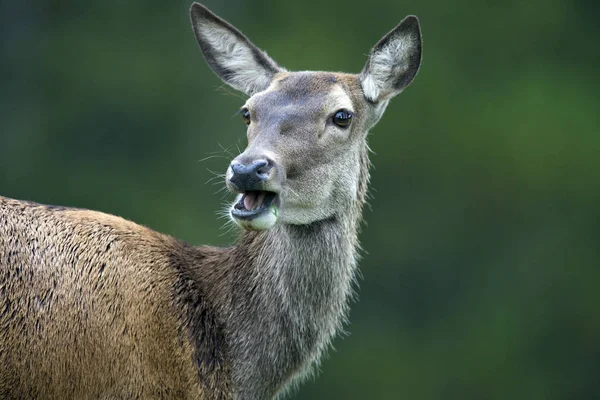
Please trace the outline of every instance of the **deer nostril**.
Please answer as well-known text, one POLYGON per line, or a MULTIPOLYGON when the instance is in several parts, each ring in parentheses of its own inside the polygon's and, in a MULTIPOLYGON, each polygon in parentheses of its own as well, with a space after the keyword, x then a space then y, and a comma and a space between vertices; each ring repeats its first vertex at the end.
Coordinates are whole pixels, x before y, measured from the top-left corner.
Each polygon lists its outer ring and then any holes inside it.
POLYGON ((254 161, 247 165, 245 165, 237 161, 232 162, 230 166, 232 173, 229 181, 242 190, 255 190, 260 183, 268 180, 270 171, 274 165, 270 160, 264 159, 260 159, 254 161))
POLYGON ((268 176, 269 173, 273 166, 273 163, 269 160, 259 160, 262 164, 258 166, 257 170, 257 174, 263 176, 268 176))

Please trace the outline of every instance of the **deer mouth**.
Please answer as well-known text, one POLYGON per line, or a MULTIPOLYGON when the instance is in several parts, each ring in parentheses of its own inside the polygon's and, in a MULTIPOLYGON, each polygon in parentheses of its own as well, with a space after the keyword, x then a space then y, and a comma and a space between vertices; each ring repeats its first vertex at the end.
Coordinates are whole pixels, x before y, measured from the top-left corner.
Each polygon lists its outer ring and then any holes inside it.
POLYGON ((234 218, 245 221, 251 221, 267 213, 272 213, 277 219, 277 211, 276 207, 277 199, 277 193, 266 191, 246 191, 240 196, 238 201, 233 206, 231 210, 231 214, 234 218))

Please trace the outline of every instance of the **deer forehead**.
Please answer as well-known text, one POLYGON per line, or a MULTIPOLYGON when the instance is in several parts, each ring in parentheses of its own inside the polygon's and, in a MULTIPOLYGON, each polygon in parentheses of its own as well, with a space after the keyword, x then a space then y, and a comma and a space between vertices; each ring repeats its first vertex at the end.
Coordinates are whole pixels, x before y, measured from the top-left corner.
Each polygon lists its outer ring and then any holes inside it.
POLYGON ((248 100, 246 105, 258 118, 269 115, 278 115, 282 118, 300 119, 304 117, 320 119, 340 109, 346 109, 355 113, 358 106, 353 94, 358 86, 358 79, 356 75, 325 72, 318 72, 306 71, 304 72, 286 72, 278 74, 267 89, 255 95, 248 100))

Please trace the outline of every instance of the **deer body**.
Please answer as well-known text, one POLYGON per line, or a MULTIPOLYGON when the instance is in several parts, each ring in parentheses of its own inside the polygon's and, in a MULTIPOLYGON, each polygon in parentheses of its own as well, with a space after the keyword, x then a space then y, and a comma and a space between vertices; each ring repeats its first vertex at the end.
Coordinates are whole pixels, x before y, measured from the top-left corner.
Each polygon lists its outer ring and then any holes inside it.
POLYGON ((206 315, 198 320, 191 319, 209 309, 201 301, 205 296, 191 272, 193 264, 189 248, 168 237, 119 218, 89 211, 48 207, 0 197, 0 398, 16 399, 27 398, 185 398, 195 392, 200 399, 199 394, 217 384, 227 390, 228 365, 223 362, 222 330, 212 316, 206 315), (197 354, 193 333, 201 333, 201 340, 215 342, 203 348, 210 354, 197 354), (199 368, 205 366, 206 385, 198 379, 199 368), (192 360, 205 357, 205 363, 194 366, 192 360), (201 300, 196 303, 189 297, 195 295, 201 300))
POLYGON ((382 115, 390 98, 405 88, 415 76, 420 60, 420 34, 416 18, 409 17, 376 45, 361 75, 320 72, 287 72, 248 41, 244 35, 197 3, 191 9, 193 28, 208 65, 227 83, 251 96, 241 110, 248 127, 248 148, 228 167, 226 185, 238 196, 230 211, 232 220, 245 229, 238 243, 229 248, 195 247, 120 218, 92 211, 40 205, 0 197, 0 398, 103 398, 266 399, 276 397, 312 371, 345 319, 357 263, 358 231, 367 189, 369 164, 366 134, 382 115))

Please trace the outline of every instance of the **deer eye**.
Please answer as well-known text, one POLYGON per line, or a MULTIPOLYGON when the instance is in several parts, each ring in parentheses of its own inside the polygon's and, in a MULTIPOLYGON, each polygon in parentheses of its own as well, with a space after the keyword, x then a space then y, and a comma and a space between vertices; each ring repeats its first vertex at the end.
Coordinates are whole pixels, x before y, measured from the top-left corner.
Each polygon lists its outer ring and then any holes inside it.
POLYGON ((248 109, 246 108, 245 108, 241 110, 241 114, 243 119, 247 126, 248 125, 249 125, 251 121, 250 117, 250 113, 248 109))
POLYGON ((335 124, 342 128, 345 128, 349 126, 351 122, 353 114, 348 110, 344 109, 340 109, 342 110, 339 110, 333 115, 332 120, 335 124))

